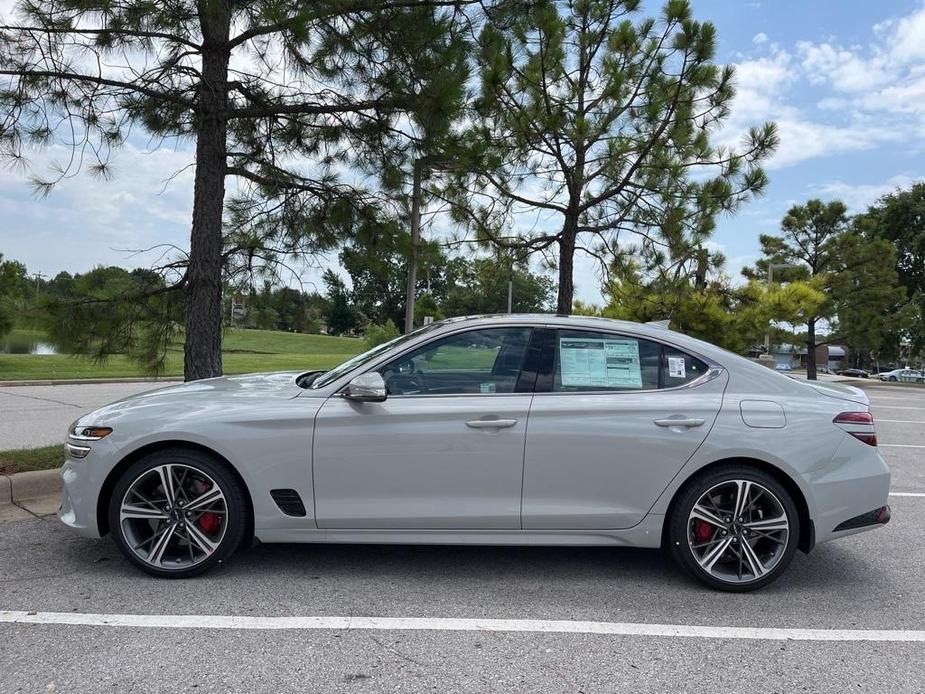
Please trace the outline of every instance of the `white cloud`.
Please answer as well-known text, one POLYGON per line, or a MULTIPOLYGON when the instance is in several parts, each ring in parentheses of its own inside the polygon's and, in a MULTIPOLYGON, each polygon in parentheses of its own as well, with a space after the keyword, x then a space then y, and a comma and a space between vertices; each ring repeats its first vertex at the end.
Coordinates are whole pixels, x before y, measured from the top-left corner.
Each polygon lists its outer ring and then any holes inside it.
POLYGON ((840 180, 833 181, 811 187, 812 194, 829 199, 839 199, 846 203, 850 211, 859 212, 864 210, 883 196, 901 188, 907 189, 917 182, 922 180, 922 177, 915 177, 903 174, 891 177, 886 181, 879 183, 849 184, 840 180))
POLYGON ((738 92, 733 104, 729 122, 717 139, 721 144, 733 145, 747 128, 771 119, 778 124, 782 144, 767 167, 776 168, 793 165, 806 160, 852 151, 868 150, 885 143, 901 142, 911 153, 925 148, 925 5, 924 1, 921 8, 907 16, 882 22, 874 27, 872 41, 866 46, 841 46, 835 36, 818 42, 802 41, 789 49, 773 44, 767 47, 761 33, 752 40, 760 50, 757 56, 740 62, 736 67, 738 92), (798 99, 806 94, 797 87, 810 84, 816 97, 815 110, 798 105, 798 99))
POLYGON ((889 56, 878 51, 868 59, 849 49, 844 49, 829 43, 816 44, 804 41, 797 44, 797 53, 801 59, 801 66, 810 83, 817 84, 830 83, 837 92, 856 93, 872 89, 891 82, 896 78, 895 72, 889 67, 889 56))
MULTIPOLYGON (((133 256, 126 250, 146 248, 166 242, 187 249, 192 207, 192 169, 183 170, 192 160, 192 152, 161 149, 148 152, 129 144, 113 154, 113 179, 104 182, 84 172, 60 182, 47 198, 38 201, 29 196, 29 185, 23 173, 7 170, 0 171, 0 216, 5 220, 0 230, 0 245, 8 255, 24 261, 30 269, 52 274, 62 269, 84 271, 98 264, 125 264, 131 266, 148 266, 158 257, 154 254, 133 256)), ((60 145, 34 153, 31 169, 38 175, 46 174, 51 161, 66 159, 70 150, 60 145)))
POLYGON ((768 43, 769 37, 764 32, 760 32, 753 37, 752 42, 756 45, 762 45, 768 43))
POLYGON ((908 16, 895 21, 888 21, 877 26, 878 33, 887 34, 891 53, 895 60, 906 62, 911 62, 925 59, 925 3, 920 10, 908 16))

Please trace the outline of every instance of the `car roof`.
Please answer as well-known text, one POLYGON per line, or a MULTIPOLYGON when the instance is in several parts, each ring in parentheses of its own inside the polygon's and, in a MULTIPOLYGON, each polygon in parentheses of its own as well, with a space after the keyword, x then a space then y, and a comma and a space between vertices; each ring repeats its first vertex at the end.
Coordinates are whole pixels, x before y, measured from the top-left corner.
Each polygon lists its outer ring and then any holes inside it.
POLYGON ((427 340, 440 334, 457 330, 461 327, 476 327, 496 325, 526 324, 565 328, 613 331, 669 343, 715 362, 719 359, 726 360, 730 357, 742 358, 712 344, 666 328, 662 323, 642 323, 612 319, 596 316, 531 313, 514 313, 510 314, 489 314, 447 318, 428 326, 427 340))

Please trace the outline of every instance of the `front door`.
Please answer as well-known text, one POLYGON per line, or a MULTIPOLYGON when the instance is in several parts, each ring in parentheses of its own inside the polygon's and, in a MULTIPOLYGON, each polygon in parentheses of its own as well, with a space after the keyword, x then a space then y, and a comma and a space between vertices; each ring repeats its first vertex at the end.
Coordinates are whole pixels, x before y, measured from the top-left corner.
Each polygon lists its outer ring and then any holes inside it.
POLYGON ((389 397, 382 403, 355 403, 336 394, 326 401, 316 417, 313 450, 313 469, 317 524, 320 529, 519 529, 524 443, 533 384, 522 372, 532 333, 531 327, 499 327, 455 333, 419 347, 378 369, 386 383, 389 397))
POLYGON ((523 502, 523 529, 619 529, 636 526, 707 436, 721 407, 726 375, 718 374, 714 379, 703 361, 656 341, 602 332, 558 330, 550 346, 549 377, 538 384, 531 411, 525 454, 523 502))

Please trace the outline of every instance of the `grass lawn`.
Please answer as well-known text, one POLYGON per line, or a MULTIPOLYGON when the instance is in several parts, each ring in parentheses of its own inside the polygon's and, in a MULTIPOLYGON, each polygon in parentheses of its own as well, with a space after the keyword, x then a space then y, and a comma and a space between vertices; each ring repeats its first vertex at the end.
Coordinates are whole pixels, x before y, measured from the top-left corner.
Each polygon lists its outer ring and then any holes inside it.
POLYGON ((64 461, 64 452, 61 443, 39 448, 0 451, 0 474, 9 474, 26 471, 52 469, 60 467, 64 461))
MULTIPOLYGON (((226 375, 263 371, 329 369, 364 350, 364 342, 359 339, 282 332, 234 329, 225 331, 223 345, 223 364, 226 375)), ((146 375, 137 364, 123 356, 115 355, 100 365, 89 359, 67 355, 0 354, 0 380, 19 380, 138 377, 146 375)), ((182 376, 183 366, 182 351, 178 349, 169 353, 165 376, 182 376)), ((17 333, 35 332, 31 331, 13 331, 17 333)))

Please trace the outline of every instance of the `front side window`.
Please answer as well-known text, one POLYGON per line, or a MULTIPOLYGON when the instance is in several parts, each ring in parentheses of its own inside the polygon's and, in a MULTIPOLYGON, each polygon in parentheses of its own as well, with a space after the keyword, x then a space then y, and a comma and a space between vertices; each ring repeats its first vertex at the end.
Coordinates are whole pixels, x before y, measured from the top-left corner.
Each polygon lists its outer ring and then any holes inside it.
POLYGON ((455 334, 432 342, 396 359, 380 369, 390 395, 441 395, 511 393, 515 391, 532 333, 532 327, 510 327, 478 330, 455 334))

